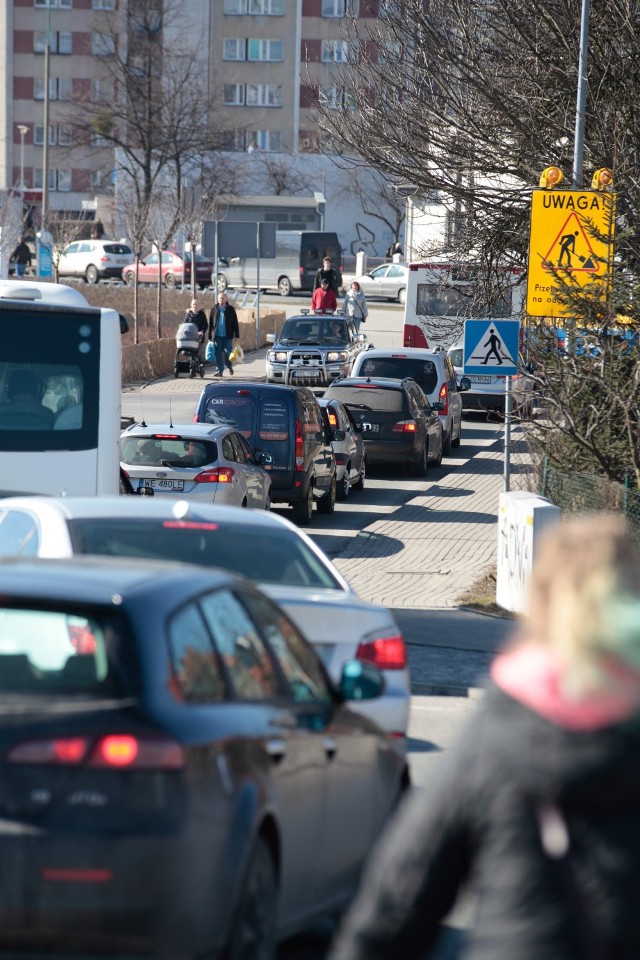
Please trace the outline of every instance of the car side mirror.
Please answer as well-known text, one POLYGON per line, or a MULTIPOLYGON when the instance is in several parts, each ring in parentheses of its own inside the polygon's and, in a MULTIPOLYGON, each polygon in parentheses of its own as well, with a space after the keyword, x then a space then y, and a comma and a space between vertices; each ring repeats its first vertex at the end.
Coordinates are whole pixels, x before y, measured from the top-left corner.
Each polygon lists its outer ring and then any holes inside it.
POLYGON ((333 430, 332 439, 337 442, 342 442, 346 439, 346 434, 344 430, 336 429, 338 430, 333 430))
POLYGON ((367 336, 363 333, 358 332, 354 337, 354 340, 360 342, 364 341, 366 337, 367 336))
POLYGON ((431 410, 427 407, 425 409, 425 413, 429 413, 433 410, 439 412, 444 411, 445 407, 444 403, 440 401, 434 401, 431 405, 431 410))
POLYGON ((266 336, 266 342, 273 344, 276 342, 276 337, 275 333, 267 333, 266 336))
POLYGON ((339 691, 343 699, 347 701, 355 701, 376 699, 382 695, 386 685, 385 678, 377 667, 364 661, 356 660, 349 660, 343 664, 339 686, 339 691))
POLYGON ((257 459, 259 464, 264 467, 273 465, 273 456, 268 453, 263 452, 259 454, 257 459))
POLYGON ((471 389, 471 382, 468 376, 463 376, 460 380, 458 386, 459 391, 463 392, 471 389))

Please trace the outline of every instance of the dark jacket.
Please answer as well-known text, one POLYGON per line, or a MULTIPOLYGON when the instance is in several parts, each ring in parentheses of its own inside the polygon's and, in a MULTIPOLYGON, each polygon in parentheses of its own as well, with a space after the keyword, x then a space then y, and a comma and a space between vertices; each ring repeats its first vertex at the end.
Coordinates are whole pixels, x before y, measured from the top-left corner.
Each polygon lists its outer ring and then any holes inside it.
MULTIPOLYGON (((225 316, 226 336, 229 338, 239 338, 240 334, 237 313, 234 307, 228 302, 225 308, 225 316)), ((211 340, 215 339, 220 311, 219 304, 216 304, 210 312, 208 331, 208 339, 211 340)))
POLYGON ((27 243, 23 241, 24 242, 19 243, 10 258, 11 262, 26 264, 31 264, 32 258, 31 251, 27 243))
POLYGON ((328 270, 324 270, 323 268, 319 268, 315 277, 313 290, 314 291, 320 287, 322 278, 327 278, 329 281, 329 286, 338 298, 339 295, 340 279, 336 270, 333 267, 328 270))
POLYGON ((204 310, 201 309, 194 313, 191 309, 187 313, 184 322, 189 322, 194 323, 202 334, 207 334, 208 322, 204 310))
POLYGON ((412 796, 386 833, 373 858, 362 889, 335 942, 328 960, 423 960, 462 885, 471 877, 477 898, 477 917, 462 957, 469 960, 585 960, 589 956, 581 944, 561 868, 543 852, 535 814, 541 802, 551 800, 562 810, 574 841, 576 870, 593 924, 605 946, 607 960, 637 960, 640 956, 640 762, 640 717, 588 732, 574 732, 550 721, 494 687, 457 744, 441 762, 432 785, 412 796))

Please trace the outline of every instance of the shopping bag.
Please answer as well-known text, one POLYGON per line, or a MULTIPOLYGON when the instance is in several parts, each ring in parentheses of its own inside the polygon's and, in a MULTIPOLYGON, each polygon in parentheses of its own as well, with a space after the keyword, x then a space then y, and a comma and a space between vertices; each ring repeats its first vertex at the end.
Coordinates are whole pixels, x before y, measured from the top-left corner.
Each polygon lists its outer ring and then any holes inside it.
POLYGON ((205 358, 207 362, 212 362, 215 358, 215 349, 213 341, 208 341, 206 347, 205 358))
POLYGON ((239 343, 234 346, 234 347, 229 356, 230 363, 242 363, 244 359, 244 353, 243 349, 239 343))

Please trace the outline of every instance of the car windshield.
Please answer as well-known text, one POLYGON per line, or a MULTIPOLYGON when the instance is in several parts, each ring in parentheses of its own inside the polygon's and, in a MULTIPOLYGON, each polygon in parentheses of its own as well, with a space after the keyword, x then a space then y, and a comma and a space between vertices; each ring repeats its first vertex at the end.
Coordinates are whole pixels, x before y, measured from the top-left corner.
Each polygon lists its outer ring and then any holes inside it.
POLYGON ((449 355, 454 367, 463 367, 463 348, 461 347, 459 348, 454 348, 449 351, 449 355))
POLYGON ((333 385, 325 395, 326 399, 340 399, 348 408, 394 412, 401 412, 404 408, 404 398, 402 390, 397 388, 391 389, 379 386, 356 387, 333 385))
POLYGON ((140 465, 193 468, 216 462, 218 456, 216 442, 205 440, 196 440, 185 437, 170 438, 150 437, 143 438, 132 436, 121 440, 121 461, 132 466, 140 465))
POLYGON ((78 518, 68 521, 74 553, 180 561, 219 568, 240 574, 255 582, 307 587, 345 590, 332 571, 329 562, 324 563, 301 538, 287 530, 271 527, 264 529, 254 525, 221 520, 213 523, 196 520, 122 519, 112 518, 78 518))
POLYGON ((303 319, 291 319, 285 323, 279 338, 279 342, 314 343, 331 343, 344 342, 348 340, 347 328, 344 320, 334 316, 316 316, 303 319))
POLYGON ((438 384, 438 373, 434 361, 407 357, 366 357, 359 371, 359 375, 366 376, 399 379, 410 377, 418 383, 426 394, 430 394, 435 390, 438 384))

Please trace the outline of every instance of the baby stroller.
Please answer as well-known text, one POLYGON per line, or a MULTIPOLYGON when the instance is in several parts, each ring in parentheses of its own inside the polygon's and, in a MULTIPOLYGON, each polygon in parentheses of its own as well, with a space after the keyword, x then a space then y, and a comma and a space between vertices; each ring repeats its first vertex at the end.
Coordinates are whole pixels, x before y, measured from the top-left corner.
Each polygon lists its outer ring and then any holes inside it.
POLYGON ((194 322, 183 322, 178 328, 176 334, 176 349, 174 365, 174 377, 177 378, 181 372, 188 372, 193 379, 198 372, 203 379, 205 370, 205 365, 200 353, 203 336, 194 322))

